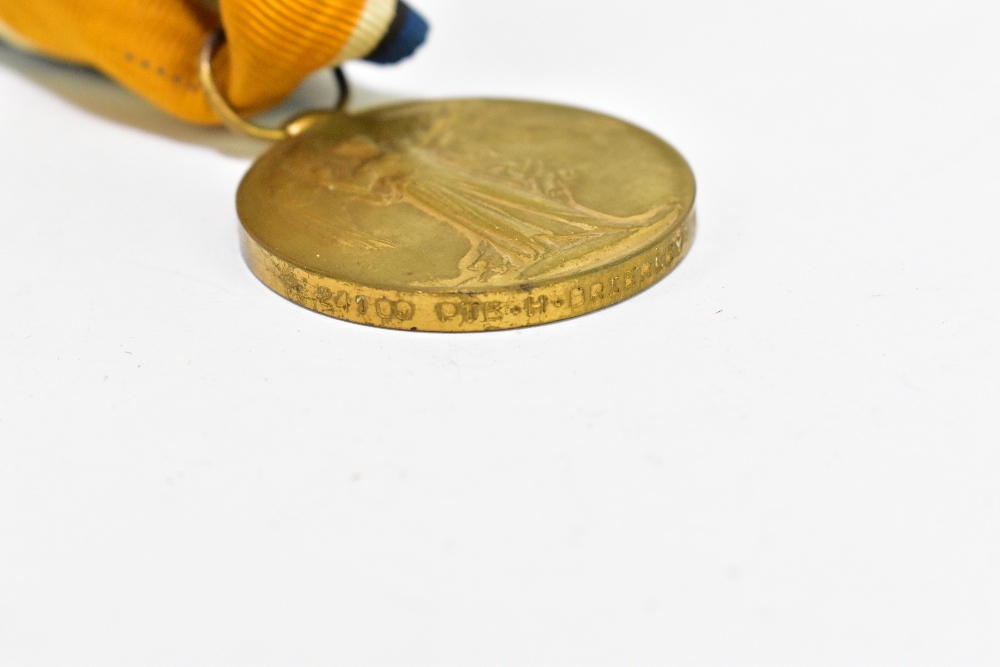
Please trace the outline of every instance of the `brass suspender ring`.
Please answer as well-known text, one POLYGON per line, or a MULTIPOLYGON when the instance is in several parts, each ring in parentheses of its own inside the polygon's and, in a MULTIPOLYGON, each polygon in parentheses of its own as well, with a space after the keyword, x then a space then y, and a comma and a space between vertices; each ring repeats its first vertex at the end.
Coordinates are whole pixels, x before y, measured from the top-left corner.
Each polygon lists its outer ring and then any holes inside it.
MULTIPOLYGON (((199 78, 209 105, 225 126, 237 133, 256 138, 276 141, 289 137, 288 127, 270 128, 260 126, 243 119, 232 107, 216 85, 212 68, 212 58, 218 48, 226 40, 223 28, 219 28, 208 35, 201 48, 199 56, 199 78)), ((338 67, 333 70, 338 89, 338 100, 333 109, 340 110, 347 102, 349 95, 349 87, 342 69, 338 67)))

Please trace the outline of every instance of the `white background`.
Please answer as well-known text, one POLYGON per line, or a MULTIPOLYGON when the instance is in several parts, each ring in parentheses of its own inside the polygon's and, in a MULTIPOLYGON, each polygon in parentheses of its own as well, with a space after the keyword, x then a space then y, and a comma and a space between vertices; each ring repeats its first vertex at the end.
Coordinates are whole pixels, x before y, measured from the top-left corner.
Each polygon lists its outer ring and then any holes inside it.
MULTIPOLYGON (((1000 267, 1000 79, 1000 7, 989 1, 724 1, 419 0, 434 29, 420 56, 396 68, 349 67, 361 103, 401 97, 506 96, 566 102, 624 117, 668 139, 688 157, 698 178, 700 227, 692 252, 665 282, 616 307, 561 324, 503 333, 447 336, 387 331, 331 320, 280 299, 251 276, 238 253, 234 192, 241 176, 265 145, 174 121, 95 75, 0 50, 0 665, 1000 665, 1000 267)), ((322 77, 298 93, 291 106, 325 102, 332 90, 322 77)))

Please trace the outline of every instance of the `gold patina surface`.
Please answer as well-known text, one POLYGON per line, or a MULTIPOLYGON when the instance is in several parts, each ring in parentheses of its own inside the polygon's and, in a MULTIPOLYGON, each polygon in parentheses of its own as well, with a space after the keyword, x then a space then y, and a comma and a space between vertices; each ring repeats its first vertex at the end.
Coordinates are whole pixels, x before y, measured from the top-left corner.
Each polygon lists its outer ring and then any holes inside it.
POLYGON ((244 253, 253 272, 270 288, 300 305, 337 318, 376 326, 423 331, 477 331, 521 327, 572 317, 619 302, 661 280, 689 250, 695 226, 693 174, 683 158, 664 141, 624 121, 577 109, 540 103, 487 100, 456 100, 405 104, 354 114, 321 114, 289 128, 293 136, 278 143, 254 165, 239 188, 237 207, 243 226, 244 253))

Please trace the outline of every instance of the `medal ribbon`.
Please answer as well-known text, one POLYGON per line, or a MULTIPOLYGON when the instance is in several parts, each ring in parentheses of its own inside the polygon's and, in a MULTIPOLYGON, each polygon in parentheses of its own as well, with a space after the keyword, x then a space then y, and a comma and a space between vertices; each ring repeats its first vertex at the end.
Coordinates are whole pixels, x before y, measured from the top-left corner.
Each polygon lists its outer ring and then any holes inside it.
POLYGON ((58 59, 93 66, 171 114, 193 123, 218 124, 198 80, 198 52, 207 35, 222 25, 228 39, 212 60, 218 86, 231 105, 243 115, 262 110, 281 102, 309 73, 356 58, 369 56, 374 62, 394 62, 411 54, 422 41, 428 28, 420 17, 399 0, 0 0, 0 36, 15 45, 58 59))

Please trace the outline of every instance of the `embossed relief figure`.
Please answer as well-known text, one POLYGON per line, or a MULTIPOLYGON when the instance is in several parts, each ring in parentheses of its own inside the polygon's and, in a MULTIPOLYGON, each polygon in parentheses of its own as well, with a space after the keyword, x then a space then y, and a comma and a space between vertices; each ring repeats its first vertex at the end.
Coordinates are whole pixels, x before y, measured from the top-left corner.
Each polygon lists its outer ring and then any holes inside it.
MULTIPOLYGON (((400 138, 376 139, 362 131, 346 139, 332 139, 320 150, 297 156, 311 164, 300 164, 322 188, 333 195, 357 198, 369 204, 388 206, 407 204, 436 219, 452 225, 468 237, 472 248, 460 263, 464 279, 486 282, 496 275, 528 280, 542 277, 572 260, 597 251, 679 211, 677 202, 668 202, 631 217, 618 217, 587 208, 575 201, 572 193, 573 175, 569 170, 551 168, 537 161, 511 161, 493 152, 471 156, 464 153, 449 134, 450 116, 443 114, 436 118, 421 117, 422 131, 401 132, 400 138), (459 163, 471 157, 485 168, 472 171, 459 163)), ((370 238, 363 242, 374 248, 381 244, 378 239, 370 238)))

